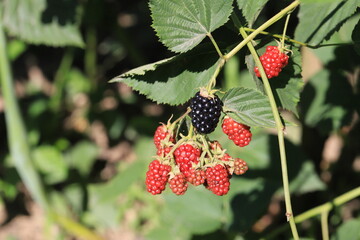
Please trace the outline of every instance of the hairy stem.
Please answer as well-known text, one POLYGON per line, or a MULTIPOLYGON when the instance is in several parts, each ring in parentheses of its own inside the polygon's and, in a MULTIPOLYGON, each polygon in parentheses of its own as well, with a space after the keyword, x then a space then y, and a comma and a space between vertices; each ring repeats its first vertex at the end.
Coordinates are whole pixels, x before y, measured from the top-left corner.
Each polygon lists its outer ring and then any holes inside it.
POLYGON ((295 1, 275 15, 263 24, 253 32, 245 38, 234 48, 228 53, 224 55, 224 59, 226 60, 230 58, 236 54, 239 50, 249 42, 255 38, 259 33, 267 28, 279 20, 287 14, 293 10, 300 4, 300 0, 295 0, 295 1))
MULTIPOLYGON (((280 155, 283 184, 284 193, 286 209, 286 215, 287 219, 290 224, 293 237, 295 240, 299 239, 297 229, 294 220, 291 203, 288 177, 287 166, 286 154, 283 131, 284 127, 281 120, 280 115, 278 111, 274 96, 272 92, 271 87, 260 60, 254 47, 250 41, 247 45, 254 59, 256 64, 259 69, 266 93, 269 99, 270 104, 276 125, 278 135, 278 139, 280 155)), ((244 29, 241 26, 239 30, 242 36, 246 39, 248 37, 244 29)))

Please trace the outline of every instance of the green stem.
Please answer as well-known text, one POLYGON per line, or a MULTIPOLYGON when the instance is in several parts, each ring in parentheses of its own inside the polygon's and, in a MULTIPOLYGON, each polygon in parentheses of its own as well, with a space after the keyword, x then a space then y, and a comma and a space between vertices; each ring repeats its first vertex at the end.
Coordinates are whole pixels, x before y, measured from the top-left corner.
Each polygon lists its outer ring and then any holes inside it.
POLYGON ((215 48, 217 52, 220 57, 221 58, 223 58, 224 57, 221 51, 216 42, 211 34, 212 33, 208 33, 207 35, 210 39, 215 48))
POLYGON ((14 89, 13 78, 7 54, 7 45, 2 22, 2 18, 0 15, 0 69, 1 85, 5 106, 5 117, 11 156, 17 170, 23 182, 37 203, 44 209, 47 214, 50 210, 49 204, 40 178, 31 160, 31 153, 29 145, 27 141, 27 134, 21 113, 19 108, 14 89))
POLYGON ((234 48, 228 53, 224 55, 224 59, 226 60, 230 58, 236 54, 239 50, 249 42, 255 38, 259 33, 267 28, 279 20, 294 9, 300 4, 300 0, 295 0, 295 1, 275 15, 263 24, 253 32, 245 38, 234 48))
MULTIPOLYGON (((300 42, 296 40, 292 39, 289 37, 285 36, 284 39, 289 42, 294 42, 292 43, 298 44, 302 46, 306 46, 310 47, 306 43, 300 42)), ((283 38, 283 35, 275 34, 269 33, 271 32, 261 31, 259 34, 271 36, 276 38, 281 39, 283 38)), ((255 29, 244 27, 244 30, 248 32, 254 32, 255 30, 255 29)))
POLYGON ((329 240, 329 234, 328 223, 328 219, 329 211, 325 211, 321 213, 321 222, 322 236, 323 240, 329 240))
POLYGON ((216 85, 216 79, 225 63, 226 62, 224 58, 219 59, 220 62, 218 64, 214 73, 211 78, 211 79, 206 88, 207 92, 211 92, 211 91, 216 85))
POLYGON ((52 214, 52 218, 61 226, 68 232, 77 237, 81 239, 92 240, 105 240, 105 239, 78 223, 66 217, 60 216, 62 215, 52 214))
POLYGON ((299 215, 295 218, 296 223, 302 222, 310 218, 320 214, 324 211, 330 211, 333 207, 342 205, 343 204, 350 200, 360 196, 360 187, 358 187, 334 199, 332 202, 328 202, 319 206, 309 210, 299 215))
POLYGON ((288 13, 286 19, 284 26, 283 33, 281 40, 281 49, 284 49, 285 47, 284 40, 285 42, 285 37, 287 29, 288 24, 290 17, 290 13, 288 13))
MULTIPOLYGON (((339 196, 332 201, 326 203, 311 209, 295 217, 295 223, 300 223, 306 220, 316 216, 324 212, 324 211, 328 211, 328 212, 333 209, 333 208, 341 205, 351 200, 360 196, 360 187, 351 190, 339 196)), ((288 227, 288 225, 282 225, 284 226, 280 227, 266 236, 266 239, 270 239, 285 231, 288 227)))
MULTIPOLYGON (((359 41, 350 42, 346 43, 335 43, 323 44, 315 46, 295 40, 289 37, 285 36, 285 40, 289 42, 292 42, 299 45, 308 47, 309 48, 317 49, 317 48, 333 46, 337 46, 352 45, 360 43, 359 41)), ((271 36, 275 38, 282 39, 283 37, 282 35, 270 33, 271 32, 261 31, 259 34, 271 36)), ((257 30, 255 29, 244 27, 244 30, 248 32, 253 32, 257 30)))
MULTIPOLYGON (((278 135, 278 139, 280 155, 281 166, 283 183, 286 211, 286 215, 287 219, 290 224, 293 237, 295 240, 299 239, 297 229, 294 220, 291 203, 288 177, 287 166, 286 154, 283 131, 284 127, 281 120, 270 84, 267 78, 264 70, 260 60, 254 47, 250 41, 247 45, 254 59, 256 64, 259 69, 266 93, 269 99, 270 104, 276 125, 278 135)), ((246 39, 247 35, 244 29, 241 26, 239 30, 242 36, 246 39)))

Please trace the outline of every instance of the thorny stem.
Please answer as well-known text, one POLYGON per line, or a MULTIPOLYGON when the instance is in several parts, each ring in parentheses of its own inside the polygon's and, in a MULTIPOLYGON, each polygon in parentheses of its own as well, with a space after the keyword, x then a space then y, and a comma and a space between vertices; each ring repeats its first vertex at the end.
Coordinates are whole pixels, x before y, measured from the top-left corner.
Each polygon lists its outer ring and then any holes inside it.
POLYGON ((233 56, 244 46, 249 42, 255 38, 259 33, 267 28, 279 20, 294 9, 300 4, 300 0, 295 0, 295 1, 275 15, 263 24, 253 32, 245 38, 239 44, 223 57, 226 61, 227 60, 233 56))
MULTIPOLYGON (((269 100, 272 111, 276 125, 278 136, 279 149, 283 183, 284 195, 285 199, 286 213, 287 220, 290 224, 291 229, 293 237, 295 240, 299 239, 297 229, 294 220, 291 203, 288 177, 287 166, 286 153, 284 139, 284 135, 283 131, 284 127, 280 118, 280 115, 278 111, 274 96, 272 92, 271 87, 260 60, 254 47, 250 41, 247 45, 254 59, 256 64, 259 69, 261 77, 263 81, 264 87, 269 100)), ((246 39, 247 35, 244 29, 241 26, 239 30, 242 36, 246 39)))

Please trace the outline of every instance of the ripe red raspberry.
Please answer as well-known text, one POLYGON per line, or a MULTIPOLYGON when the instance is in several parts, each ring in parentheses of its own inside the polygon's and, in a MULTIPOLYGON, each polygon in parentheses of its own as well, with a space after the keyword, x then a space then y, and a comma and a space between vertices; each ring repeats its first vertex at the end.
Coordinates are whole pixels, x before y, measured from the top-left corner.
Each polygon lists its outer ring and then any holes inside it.
POLYGON ((169 185, 173 193, 174 193, 177 195, 183 195, 186 191, 188 186, 186 178, 184 174, 183 173, 179 173, 169 180, 169 185))
POLYGON ((241 175, 245 173, 248 169, 247 163, 243 160, 239 158, 236 158, 234 162, 234 173, 237 175, 241 175))
POLYGON ((175 141, 172 131, 171 133, 165 124, 158 126, 154 134, 154 143, 157 149, 161 148, 161 141, 165 139, 170 134, 169 138, 169 142, 170 142, 174 143, 175 141))
POLYGON ((230 184, 229 178, 229 174, 226 168, 219 164, 215 166, 207 168, 206 173, 206 181, 209 189, 215 194, 221 196, 227 194, 229 190, 230 184))
MULTIPOLYGON (((267 76, 270 80, 270 78, 278 76, 281 71, 288 63, 289 56, 285 53, 280 51, 278 47, 274 46, 267 46, 266 49, 265 53, 261 56, 260 55, 260 60, 267 76)), ((260 73, 258 67, 255 67, 254 70, 257 77, 260 77, 260 73)))
POLYGON ((204 184, 206 176, 206 175, 205 171, 201 170, 197 170, 191 169, 189 170, 189 174, 187 178, 188 182, 189 182, 195 186, 197 186, 203 184, 204 184))
POLYGON ((228 138, 234 142, 237 146, 243 147, 249 144, 251 140, 252 135, 249 126, 239 123, 235 121, 229 117, 225 117, 222 124, 222 128, 224 133, 228 135, 228 138))
POLYGON ((171 166, 163 164, 160 163, 159 160, 153 160, 149 165, 148 172, 147 170, 146 177, 146 181, 147 191, 154 195, 159 194, 164 190, 165 190, 166 184, 168 180, 169 176, 169 172, 171 171, 171 166))
POLYGON ((193 163, 198 165, 200 154, 201 156, 201 150, 192 146, 191 144, 183 144, 178 147, 174 152, 175 161, 179 167, 181 172, 187 177, 190 175, 189 171, 192 167, 193 163))

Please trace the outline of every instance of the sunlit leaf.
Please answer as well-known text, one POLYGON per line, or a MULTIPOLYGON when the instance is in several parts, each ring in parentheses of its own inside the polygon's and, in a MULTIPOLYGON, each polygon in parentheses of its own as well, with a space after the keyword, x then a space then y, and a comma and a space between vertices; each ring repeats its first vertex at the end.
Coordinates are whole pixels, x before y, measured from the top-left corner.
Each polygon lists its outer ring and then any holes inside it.
POLYGON ((146 96, 150 99, 155 101, 158 103, 164 103, 172 105, 176 105, 183 104, 192 97, 193 97, 200 87, 205 86, 210 80, 216 69, 220 63, 217 53, 207 47, 200 47, 193 50, 175 57, 163 60, 134 69, 111 80, 110 82, 121 82, 125 83, 146 96))
POLYGON ((157 33, 161 42, 171 50, 175 52, 185 52, 193 48, 201 42, 207 35, 227 22, 232 10, 232 1, 204 0, 151 0, 149 5, 152 13, 153 22, 153 26, 157 33))

